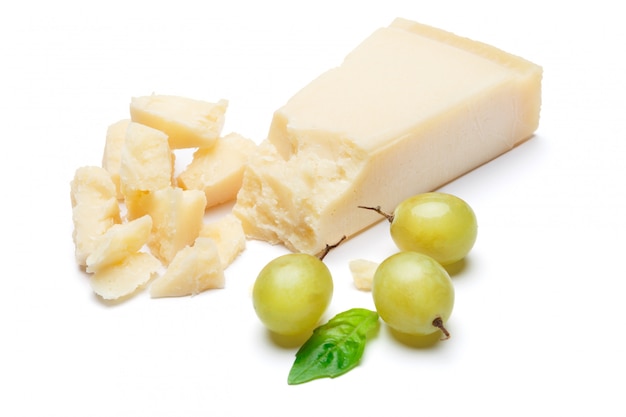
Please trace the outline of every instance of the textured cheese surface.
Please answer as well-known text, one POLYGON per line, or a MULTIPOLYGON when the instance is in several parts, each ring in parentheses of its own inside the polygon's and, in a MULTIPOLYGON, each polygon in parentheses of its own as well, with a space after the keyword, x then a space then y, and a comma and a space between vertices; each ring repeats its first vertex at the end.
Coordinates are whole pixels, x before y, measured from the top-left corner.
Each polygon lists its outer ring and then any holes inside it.
POLYGON ((377 30, 349 54, 341 65, 326 72, 306 86, 275 112, 267 138, 247 168, 234 210, 249 237, 283 244, 295 251, 315 253, 344 236, 351 236, 382 218, 374 212, 358 209, 358 205, 379 206, 391 212, 400 201, 414 194, 433 190, 505 152, 532 136, 538 125, 541 96, 541 67, 493 47, 410 21, 398 18, 388 27, 377 30))
POLYGON ((193 295, 209 289, 223 288, 225 283, 224 273, 215 242, 209 238, 197 238, 193 245, 185 247, 178 252, 163 275, 155 280, 150 287, 150 297, 171 297, 193 295))
POLYGON ((207 102, 178 96, 166 95, 152 95, 148 96, 136 97, 131 99, 130 109, 131 119, 135 122, 149 126, 162 131, 169 136, 169 144, 172 149, 203 147, 211 146, 220 136, 224 123, 228 102, 224 100, 220 100, 216 103, 207 102))
POLYGON ((90 284, 94 292, 104 299, 109 300, 114 300, 129 296, 145 286, 161 268, 161 262, 149 253, 141 252, 137 252, 126 257, 118 263, 106 267, 98 271, 90 276, 90 284))
POLYGON ((356 259, 349 262, 349 268, 352 275, 354 284, 357 289, 364 291, 370 291, 372 287, 373 278, 379 263, 371 261, 362 259, 356 259))
POLYGON ((170 263, 179 250, 192 244, 197 237, 202 226, 205 210, 206 200, 203 192, 198 190, 183 190, 178 188, 168 187, 151 193, 147 210, 153 221, 152 232, 148 241, 148 246, 154 255, 166 265, 170 263))
POLYGON ((204 191, 207 199, 207 208, 212 207, 235 199, 242 183, 244 169, 253 153, 257 147, 255 142, 236 133, 232 133, 217 140, 213 146, 201 148, 194 152, 192 161, 178 177, 178 185, 185 189, 195 189, 204 191))
POLYGON ((118 199, 124 199, 120 189, 120 179, 119 174, 121 162, 121 154, 126 135, 126 131, 130 123, 130 119, 123 119, 110 125, 107 129, 105 144, 102 161, 102 167, 110 173, 113 181, 116 186, 118 199))
POLYGON ((213 222, 204 224, 199 232, 199 237, 207 237, 213 239, 217 246, 220 259, 221 259, 223 268, 227 268, 246 247, 246 237, 240 220, 232 214, 227 214, 222 218, 213 222))
POLYGON ((103 235, 99 237, 95 243, 95 249, 88 257, 86 261, 87 265, 86 272, 95 272, 107 266, 121 262, 126 257, 139 251, 143 246, 147 244, 152 228, 152 220, 150 216, 146 215, 137 219, 125 223, 112 225, 103 235))
POLYGON ((85 266, 87 258, 96 249, 96 241, 112 226, 121 222, 120 211, 117 199, 116 188, 110 175, 104 168, 92 166, 86 166, 77 169, 73 179, 70 184, 70 194, 72 207, 73 233, 73 239, 75 246, 75 257, 78 265, 85 266))
POLYGON ((150 193, 171 186, 174 169, 174 155, 168 144, 168 138, 166 134, 158 130, 132 121, 127 128, 125 139, 121 151, 119 176, 120 174, 120 188, 126 203, 129 219, 140 217, 146 214, 146 206, 150 193))

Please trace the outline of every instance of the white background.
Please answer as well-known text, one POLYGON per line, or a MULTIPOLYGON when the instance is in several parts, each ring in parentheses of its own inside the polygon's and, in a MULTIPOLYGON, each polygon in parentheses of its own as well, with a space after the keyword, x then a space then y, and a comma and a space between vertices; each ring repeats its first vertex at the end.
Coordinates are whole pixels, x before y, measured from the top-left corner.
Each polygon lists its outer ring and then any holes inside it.
MULTIPOLYGON (((476 1, 437 1, 194 2, 180 1, 4 2, 0 9, 0 94, 2 203, 0 321, 0 416, 237 416, 258 414, 277 416, 444 415, 626 415, 623 393, 626 370, 624 241, 625 209, 626 30, 616 2, 476 1), (260 267, 285 249, 253 241, 226 273, 226 288, 184 298, 151 300, 146 291, 121 304, 104 304, 91 291, 87 278, 74 263, 69 183, 77 166, 100 164, 107 125, 127 116, 130 97, 153 93, 176 94, 212 101, 224 98, 230 102, 224 134, 234 130, 259 142, 265 137, 273 111, 318 74, 335 65, 367 35, 400 15, 497 46, 544 66, 542 121, 534 139, 443 188, 466 199, 478 214, 479 238, 464 267, 454 272, 457 300, 449 325, 453 338, 429 349, 418 348, 393 337, 383 325, 368 345, 360 366, 342 377, 289 387, 285 381, 297 347, 270 338, 254 316, 249 291, 260 267)), ((395 251, 384 221, 331 253, 327 260, 335 278, 335 293, 328 316, 351 307, 373 307, 370 294, 354 289, 347 262, 355 257, 380 260, 395 251)), ((228 205, 210 216, 227 213, 228 205)))

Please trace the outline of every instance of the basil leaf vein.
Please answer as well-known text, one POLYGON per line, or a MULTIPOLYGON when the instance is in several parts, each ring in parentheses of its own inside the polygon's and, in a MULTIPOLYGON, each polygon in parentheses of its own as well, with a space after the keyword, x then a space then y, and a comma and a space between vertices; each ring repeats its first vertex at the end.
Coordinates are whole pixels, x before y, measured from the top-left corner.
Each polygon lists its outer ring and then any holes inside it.
POLYGON ((378 326, 378 313, 367 309, 359 308, 354 308, 338 314, 323 325, 315 329, 311 336, 298 351, 288 377, 288 384, 292 385, 299 384, 319 378, 328 377, 333 378, 343 374, 357 366, 363 354, 368 334, 378 326))

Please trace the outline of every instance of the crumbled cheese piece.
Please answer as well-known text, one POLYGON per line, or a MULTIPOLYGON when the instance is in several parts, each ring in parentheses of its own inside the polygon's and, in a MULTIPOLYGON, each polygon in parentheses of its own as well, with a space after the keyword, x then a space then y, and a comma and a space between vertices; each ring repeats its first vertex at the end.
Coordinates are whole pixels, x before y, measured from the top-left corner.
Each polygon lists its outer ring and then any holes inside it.
POLYGON ((356 259, 349 262, 349 268, 351 272, 355 286, 360 290, 366 291, 370 291, 372 287, 372 283, 374 275, 379 264, 375 262, 367 260, 361 259, 356 259))
POLYGON ((225 284, 224 273, 215 242, 209 238, 199 237, 192 246, 185 247, 178 252, 163 275, 155 280, 150 287, 150 297, 170 297, 194 295, 209 289, 223 288, 225 284))
POLYGON ((121 151, 121 157, 119 174, 120 178, 120 188, 126 204, 129 219, 143 216, 147 211, 146 205, 152 192, 171 186, 174 169, 174 155, 169 147, 167 135, 160 131, 141 124, 132 122, 127 128, 126 135, 121 151))
POLYGON ((186 246, 191 245, 198 236, 204 217, 206 202, 204 192, 197 190, 183 190, 179 188, 169 187, 152 192, 146 208, 153 221, 153 230, 148 242, 148 246, 153 254, 166 265, 170 263, 178 251, 186 246))
POLYGON ((141 123, 164 132, 169 138, 169 144, 172 149, 204 147, 209 147, 219 138, 224 124, 225 113, 229 103, 225 100, 220 100, 216 103, 207 102, 184 97, 168 95, 149 95, 151 96, 135 97, 131 99, 130 109, 131 119, 135 122, 141 123))
POLYGON ((119 173, 120 169, 122 148, 126 137, 126 131, 130 123, 130 119, 123 119, 110 125, 107 129, 105 144, 102 161, 102 167, 109 172, 113 181, 116 186, 118 200, 122 200, 123 196, 120 189, 120 177, 119 173))
POLYGON ((86 272, 95 272, 107 266, 121 262, 126 257, 139 251, 143 246, 147 244, 152 228, 152 220, 150 216, 144 214, 144 216, 126 223, 113 225, 101 236, 97 239, 94 250, 88 257, 86 261, 87 265, 86 272))
POLYGON ((232 214, 228 214, 215 222, 203 224, 198 236, 211 238, 215 241, 222 264, 223 268, 227 268, 246 247, 246 238, 240 220, 232 214))
POLYGON ((85 266, 87 257, 94 251, 98 237, 102 235, 113 225, 121 222, 119 205, 117 199, 115 186, 109 173, 101 167, 91 166, 77 168, 74 177, 70 184, 70 193, 72 208, 73 232, 72 236, 75 246, 75 257, 78 265, 85 266))
POLYGON ((234 132, 216 141, 213 146, 200 148, 194 153, 192 161, 178 177, 178 184, 181 188, 203 190, 207 199, 207 208, 227 202, 235 199, 242 183, 244 169, 250 157, 257 148, 256 143, 234 132))
POLYGON ((153 255, 143 252, 138 252, 125 257, 122 261, 99 270, 90 276, 90 284, 94 292, 104 299, 109 300, 115 300, 124 297, 130 296, 140 289, 144 287, 161 268, 161 263, 153 255))

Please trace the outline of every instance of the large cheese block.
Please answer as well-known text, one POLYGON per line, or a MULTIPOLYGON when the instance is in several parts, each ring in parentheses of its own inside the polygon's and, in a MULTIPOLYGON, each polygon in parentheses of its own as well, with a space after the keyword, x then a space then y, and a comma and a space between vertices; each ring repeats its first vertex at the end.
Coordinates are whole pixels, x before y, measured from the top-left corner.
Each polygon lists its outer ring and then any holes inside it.
POLYGON ((315 253, 345 236, 350 237, 382 218, 369 210, 358 209, 358 205, 379 206, 391 212, 400 201, 414 194, 434 190, 507 151, 532 136, 539 122, 542 68, 526 60, 485 44, 457 36, 448 32, 403 19, 397 19, 389 26, 375 31, 349 54, 340 66, 327 71, 298 92, 274 114, 267 138, 259 146, 259 150, 247 167, 234 211, 241 220, 248 237, 286 245, 290 250, 315 253))

